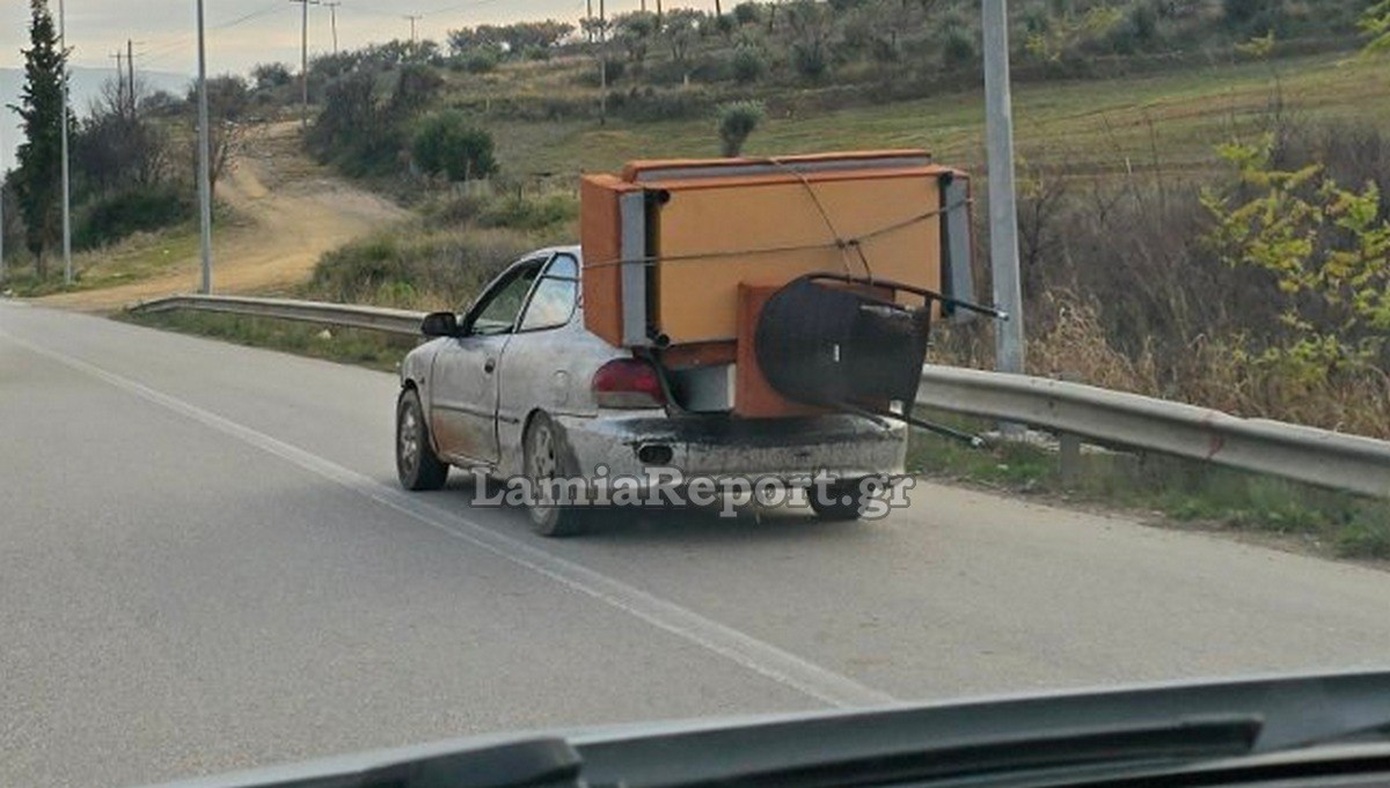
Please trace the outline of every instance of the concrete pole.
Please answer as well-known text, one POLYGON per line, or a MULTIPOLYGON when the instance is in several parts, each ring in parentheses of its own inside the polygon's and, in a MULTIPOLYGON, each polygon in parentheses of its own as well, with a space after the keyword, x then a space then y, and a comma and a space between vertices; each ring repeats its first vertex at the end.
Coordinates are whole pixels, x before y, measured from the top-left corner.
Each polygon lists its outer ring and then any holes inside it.
POLYGON ((72 256, 71 195, 69 151, 69 76, 66 58, 67 53, 65 33, 65 13, 64 0, 59 0, 60 32, 60 49, 63 53, 61 139, 62 201, 63 247, 65 283, 70 286, 74 281, 74 274, 72 256))
POLYGON ((1017 220, 1008 37, 1006 0, 983 0, 984 70, 986 92, 989 222, 994 305, 1008 314, 1008 320, 996 324, 996 367, 997 371, 1021 374, 1025 369, 1025 354, 1017 220))
POLYGON ((212 294, 212 251, 211 238, 212 222, 210 173, 211 161, 210 138, 210 124, 208 100, 203 0, 197 0, 198 50, 198 155, 199 164, 198 183, 200 210, 201 257, 202 263, 200 293, 212 294))

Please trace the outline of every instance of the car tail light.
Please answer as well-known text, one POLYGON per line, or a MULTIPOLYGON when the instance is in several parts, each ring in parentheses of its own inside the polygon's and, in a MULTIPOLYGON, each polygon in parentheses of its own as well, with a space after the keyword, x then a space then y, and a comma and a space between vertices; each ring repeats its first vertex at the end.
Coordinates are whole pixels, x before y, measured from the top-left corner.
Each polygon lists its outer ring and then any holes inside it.
POLYGON ((638 359, 618 359, 609 362, 599 369, 593 377, 591 387, 598 406, 605 408, 650 408, 664 406, 666 399, 658 373, 654 366, 646 361, 638 359))

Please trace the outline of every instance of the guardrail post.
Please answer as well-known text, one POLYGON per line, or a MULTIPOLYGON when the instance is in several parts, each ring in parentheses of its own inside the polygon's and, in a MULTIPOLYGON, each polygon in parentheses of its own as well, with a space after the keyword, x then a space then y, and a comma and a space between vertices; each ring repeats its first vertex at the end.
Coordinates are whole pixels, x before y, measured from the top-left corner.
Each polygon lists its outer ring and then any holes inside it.
MULTIPOLYGON (((1079 436, 1073 433, 1063 432, 1059 434, 1059 457, 1061 481, 1064 488, 1071 488, 1075 486, 1080 476, 1081 452, 1081 440, 1079 436)), ((1078 382, 1080 376, 1073 372, 1067 371, 1062 373, 1061 379, 1066 382, 1078 382)))

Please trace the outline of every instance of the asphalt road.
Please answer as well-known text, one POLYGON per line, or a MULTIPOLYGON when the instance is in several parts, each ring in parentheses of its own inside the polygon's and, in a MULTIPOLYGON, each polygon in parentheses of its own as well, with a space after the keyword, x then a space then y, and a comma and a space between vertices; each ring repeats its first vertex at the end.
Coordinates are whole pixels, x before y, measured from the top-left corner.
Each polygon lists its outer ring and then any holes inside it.
POLYGON ((395 485, 391 454, 394 378, 368 371, 0 301, 0 785, 126 785, 492 731, 844 706, 1182 678, 1390 664, 1390 573, 940 486, 919 486, 912 507, 876 524, 819 524, 798 513, 728 521, 701 514, 624 517, 585 539, 553 542, 531 537, 519 511, 470 509, 471 484, 461 475, 440 494, 405 494, 395 485))

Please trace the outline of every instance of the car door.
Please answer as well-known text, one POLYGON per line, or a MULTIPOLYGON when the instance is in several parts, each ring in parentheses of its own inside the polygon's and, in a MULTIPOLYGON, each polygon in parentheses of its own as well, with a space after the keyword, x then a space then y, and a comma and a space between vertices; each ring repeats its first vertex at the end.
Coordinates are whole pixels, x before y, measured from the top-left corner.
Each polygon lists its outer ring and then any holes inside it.
POLYGON ((574 362, 572 342, 567 344, 568 335, 562 331, 571 321, 575 313, 579 292, 579 262, 572 254, 562 252, 555 255, 535 284, 514 334, 510 339, 499 368, 500 396, 498 411, 499 440, 502 447, 520 446, 522 421, 533 409, 540 408, 555 413, 565 406, 570 382, 566 370, 574 362))
POLYGON ((548 257, 536 257, 512 266, 490 286, 465 316, 459 337, 451 338, 435 357, 431 375, 430 427, 441 455, 458 464, 496 464, 499 454, 496 424, 499 390, 497 370, 509 342, 516 329, 521 311, 548 257))

